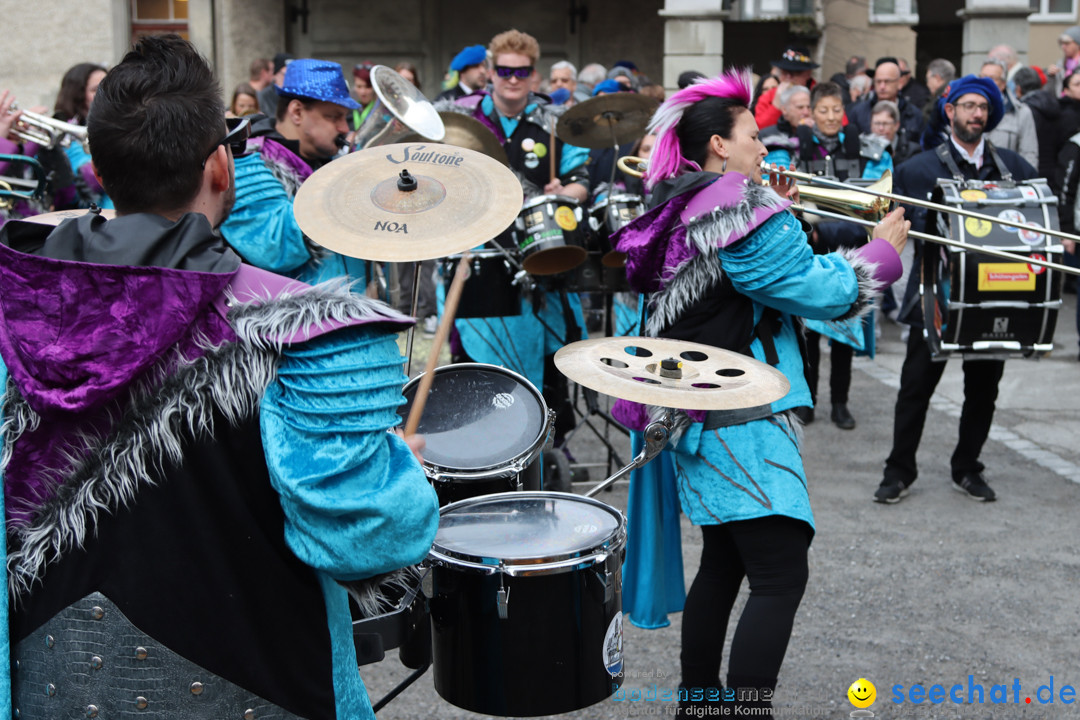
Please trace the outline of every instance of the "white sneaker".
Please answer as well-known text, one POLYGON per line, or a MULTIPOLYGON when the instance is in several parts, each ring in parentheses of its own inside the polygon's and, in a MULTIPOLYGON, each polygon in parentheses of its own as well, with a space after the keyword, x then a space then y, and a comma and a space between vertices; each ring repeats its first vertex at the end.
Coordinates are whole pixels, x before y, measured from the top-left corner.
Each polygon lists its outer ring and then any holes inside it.
POLYGON ((427 336, 434 336, 438 327, 438 316, 432 315, 424 319, 422 325, 423 332, 427 336))

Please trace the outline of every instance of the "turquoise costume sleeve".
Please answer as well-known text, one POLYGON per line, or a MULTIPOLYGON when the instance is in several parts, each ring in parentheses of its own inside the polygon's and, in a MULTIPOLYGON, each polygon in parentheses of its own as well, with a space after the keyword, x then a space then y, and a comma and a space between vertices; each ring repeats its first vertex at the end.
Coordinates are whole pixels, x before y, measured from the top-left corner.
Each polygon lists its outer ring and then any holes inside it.
POLYGON ((777 165, 784 168, 788 168, 791 162, 791 154, 786 149, 774 149, 767 154, 764 161, 765 163, 777 165))
POLYGON ((886 171, 891 173, 894 170, 891 155, 887 152, 883 152, 882 157, 878 160, 869 159, 861 177, 864 179, 871 179, 876 180, 881 178, 886 171))
POLYGON ((719 251, 724 269, 736 289, 756 302, 790 314, 813 319, 832 319, 844 315, 857 300, 859 289, 855 273, 848 262, 838 254, 814 255, 799 222, 790 213, 782 212, 771 217, 748 236, 719 251))
POLYGON ((236 201, 231 213, 221 227, 221 232, 230 245, 249 263, 263 269, 287 275, 301 267, 311 259, 301 231, 294 218, 292 201, 282 184, 265 164, 259 152, 235 160, 236 201))
POLYGON ((264 450, 273 486, 280 496, 285 516, 285 538, 290 548, 304 563, 339 580, 361 580, 420 562, 427 556, 438 526, 438 505, 435 493, 404 440, 386 431, 400 423, 396 410, 404 402, 401 391, 405 378, 395 336, 369 328, 341 330, 285 351, 276 381, 268 388, 262 402, 261 423, 264 450))
POLYGON ((559 175, 564 175, 587 162, 589 157, 589 149, 570 145, 565 143, 562 148, 559 170, 559 175))

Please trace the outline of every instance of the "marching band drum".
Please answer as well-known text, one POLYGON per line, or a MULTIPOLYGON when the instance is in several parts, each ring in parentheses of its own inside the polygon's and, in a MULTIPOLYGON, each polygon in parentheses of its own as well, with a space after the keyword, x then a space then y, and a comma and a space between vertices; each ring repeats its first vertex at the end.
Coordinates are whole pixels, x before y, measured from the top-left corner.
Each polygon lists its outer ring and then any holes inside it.
POLYGON ((939 180, 943 204, 1039 228, 1026 230, 974 217, 955 217, 948 224, 954 239, 974 245, 1017 253, 1016 261, 1007 261, 970 250, 948 247, 928 248, 923 257, 921 293, 929 347, 934 358, 943 360, 956 353, 968 359, 1044 356, 1051 351, 1058 312, 1062 304, 1062 274, 1054 269, 1023 262, 1023 257, 1060 263, 1064 254, 1061 242, 1040 229, 1058 230, 1057 200, 1044 179, 1037 179, 1010 186, 969 181, 961 185, 952 180, 939 180))

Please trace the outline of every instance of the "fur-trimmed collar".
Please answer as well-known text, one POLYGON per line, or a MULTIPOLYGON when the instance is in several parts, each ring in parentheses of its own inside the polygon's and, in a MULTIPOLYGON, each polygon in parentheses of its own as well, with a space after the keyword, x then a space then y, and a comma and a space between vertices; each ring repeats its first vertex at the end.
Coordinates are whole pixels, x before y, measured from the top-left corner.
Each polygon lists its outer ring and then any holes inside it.
MULTIPOLYGON (((287 338, 298 328, 313 322, 347 319, 390 320, 383 304, 351 293, 346 285, 320 286, 307 293, 234 306, 228 318, 238 340, 210 347, 198 358, 175 367, 159 369, 164 380, 150 388, 133 386, 111 429, 100 437, 83 437, 57 483, 26 525, 9 525, 8 532, 15 537, 7 559, 9 590, 16 600, 29 591, 46 566, 72 548, 81 546, 101 513, 112 513, 132 502, 141 486, 155 481, 164 462, 181 463, 185 444, 193 437, 212 436, 215 417, 217 411, 232 424, 253 416, 267 387, 276 377, 278 362, 287 338)), ((20 435, 41 422, 9 382, 4 404, 2 469, 7 466, 20 435)))

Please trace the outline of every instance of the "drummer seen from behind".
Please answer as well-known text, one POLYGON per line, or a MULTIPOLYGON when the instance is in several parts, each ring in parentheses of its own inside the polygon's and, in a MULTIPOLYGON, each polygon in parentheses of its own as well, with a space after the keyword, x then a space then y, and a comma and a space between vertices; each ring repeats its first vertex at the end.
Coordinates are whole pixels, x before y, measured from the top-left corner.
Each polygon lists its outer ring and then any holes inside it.
MULTIPOLYGON (((872 232, 875 239, 860 249, 814 255, 800 221, 787 209, 797 194, 791 181, 771 176, 772 189, 761 185, 765 149, 749 107, 753 85, 748 71, 732 71, 716 78, 702 79, 671 96, 655 113, 649 129, 658 135, 646 178, 654 207, 618 232, 618 249, 627 253, 627 276, 632 288, 647 295, 646 336, 688 341, 748 354, 780 370, 790 382, 790 391, 777 402, 743 411, 707 412, 675 410, 670 446, 681 509, 702 531, 701 565, 686 598, 682 626, 680 709, 683 714, 729 714, 771 717, 771 699, 808 577, 808 549, 815 531, 795 409, 810 402, 800 346, 800 316, 825 320, 855 317, 870 310, 876 294, 900 275, 899 251, 906 244, 907 226, 902 209, 889 214, 872 232), (734 630, 725 680, 719 677, 730 615, 745 576, 750 590, 734 630), (737 693, 734 701, 722 700, 727 688, 737 693)), ((620 400, 612 412, 619 421, 639 433, 665 410, 620 400)), ((648 514, 633 512, 627 527, 642 528, 648 514)), ((652 592, 665 596, 660 577, 652 592)))
POLYGON ((191 44, 175 35, 143 37, 102 82, 87 124, 97 174, 117 206, 115 220, 91 212, 57 225, 13 220, 0 231, 0 291, 5 299, 0 344, 4 449, 3 506, 6 534, 7 603, 0 604, 0 685, 5 717, 94 717, 100 708, 133 708, 149 717, 212 720, 250 716, 312 719, 375 718, 357 668, 349 594, 369 608, 378 604, 386 582, 426 558, 438 527, 437 499, 408 443, 386 430, 397 425, 404 376, 395 334, 408 320, 376 301, 333 287, 313 288, 241 263, 215 229, 228 214, 234 195, 233 151, 243 151, 246 125, 227 126, 213 70, 191 44), (101 677, 84 674, 94 654, 105 658, 101 677))
MULTIPOLYGON (((566 144, 556 137, 552 148, 553 131, 565 106, 553 107, 545 98, 530 91, 530 82, 541 53, 537 39, 515 29, 494 36, 487 51, 492 59, 492 93, 479 92, 450 103, 437 103, 436 108, 470 114, 493 132, 506 151, 509 164, 521 183, 525 200, 544 195, 559 195, 584 204, 589 192, 587 149, 566 144), (554 152, 555 175, 552 179, 552 156, 554 152)), ((575 293, 543 292, 550 286, 542 285, 522 302, 521 315, 455 321, 456 336, 451 338, 452 356, 457 360, 469 360, 501 365, 521 374, 544 391, 544 397, 557 414, 555 437, 556 447, 573 422, 573 412, 568 403, 565 379, 555 370, 551 358, 562 345, 580 339, 584 325, 580 302, 575 293), (557 387, 543 387, 551 380, 557 387), (567 326, 568 316, 574 321, 567 326)), ((507 244, 505 234, 496 241, 507 244)))

